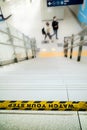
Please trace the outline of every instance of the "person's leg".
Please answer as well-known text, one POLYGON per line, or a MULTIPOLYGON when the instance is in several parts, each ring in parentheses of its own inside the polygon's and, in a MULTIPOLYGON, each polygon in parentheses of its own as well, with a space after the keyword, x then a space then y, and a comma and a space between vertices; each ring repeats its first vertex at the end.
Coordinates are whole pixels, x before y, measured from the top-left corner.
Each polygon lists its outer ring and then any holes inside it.
POLYGON ((45 32, 45 36, 44 40, 46 40, 47 36, 47 34, 45 32))
POLYGON ((52 31, 54 32, 51 36, 52 38, 55 34, 55 30, 52 31))
POLYGON ((48 36, 50 40, 52 36, 51 36, 49 32, 48 35, 48 36))
POLYGON ((55 30, 56 39, 58 39, 58 30, 55 30))

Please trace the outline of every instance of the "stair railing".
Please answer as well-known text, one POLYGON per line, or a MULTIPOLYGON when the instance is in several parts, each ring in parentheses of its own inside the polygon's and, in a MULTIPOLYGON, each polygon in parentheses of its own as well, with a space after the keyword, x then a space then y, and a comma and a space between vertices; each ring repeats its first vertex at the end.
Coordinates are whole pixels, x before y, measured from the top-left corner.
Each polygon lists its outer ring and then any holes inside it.
POLYGON ((6 23, 2 22, 4 23, 0 23, 0 65, 8 64, 10 63, 17 62, 27 59, 31 58, 35 58, 36 56, 36 51, 37 47, 36 46, 36 42, 35 38, 31 38, 27 36, 20 32, 16 29, 10 25, 6 23), (6 56, 6 53, 10 53, 8 54, 6 56), (4 49, 5 47, 5 51, 4 49), (9 52, 8 50, 9 48, 9 52))
POLYGON ((83 45, 87 44, 87 28, 86 26, 83 30, 76 34, 77 35, 72 34, 72 36, 64 37, 64 56, 67 57, 68 57, 68 51, 70 48, 70 59, 72 59, 73 50, 75 47, 79 47, 78 52, 77 61, 80 61, 81 59, 82 49, 83 45))

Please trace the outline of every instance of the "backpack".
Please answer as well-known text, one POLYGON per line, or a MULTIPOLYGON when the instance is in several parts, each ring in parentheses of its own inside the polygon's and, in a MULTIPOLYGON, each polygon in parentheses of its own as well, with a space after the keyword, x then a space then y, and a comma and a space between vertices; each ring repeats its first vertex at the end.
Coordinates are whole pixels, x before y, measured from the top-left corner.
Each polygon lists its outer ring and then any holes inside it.
POLYGON ((42 33, 43 35, 46 34, 44 27, 42 29, 42 33))

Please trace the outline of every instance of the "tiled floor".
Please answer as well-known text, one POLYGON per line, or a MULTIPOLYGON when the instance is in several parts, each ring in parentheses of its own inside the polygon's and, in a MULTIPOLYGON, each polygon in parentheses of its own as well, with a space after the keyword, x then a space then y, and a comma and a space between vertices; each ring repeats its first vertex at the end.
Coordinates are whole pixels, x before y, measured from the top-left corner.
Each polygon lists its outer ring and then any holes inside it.
MULTIPOLYGON (((60 129, 65 130, 80 130, 78 118, 77 113, 75 112, 70 113, 70 112, 63 113, 59 112, 34 112, 33 114, 33 111, 31 115, 31 113, 21 114, 6 114, 8 115, 4 114, 5 115, 1 114, 0 115, 0 120, 1 118, 0 125, 0 129, 3 130, 26 130, 24 129, 29 130, 62 130, 60 129)), ((85 128, 84 130, 86 130, 85 128)))

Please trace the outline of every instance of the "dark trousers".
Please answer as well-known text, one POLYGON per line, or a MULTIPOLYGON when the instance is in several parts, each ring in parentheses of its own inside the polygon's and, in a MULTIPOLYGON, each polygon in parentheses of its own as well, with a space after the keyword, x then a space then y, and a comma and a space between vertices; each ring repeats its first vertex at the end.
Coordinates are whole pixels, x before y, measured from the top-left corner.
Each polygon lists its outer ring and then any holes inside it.
POLYGON ((52 30, 55 32, 52 34, 52 38, 55 34, 57 40, 58 38, 57 34, 58 36, 58 29, 56 30, 52 30))
POLYGON ((50 40, 51 38, 50 32, 49 34, 48 32, 45 36, 45 40, 47 37, 48 36, 50 40))

